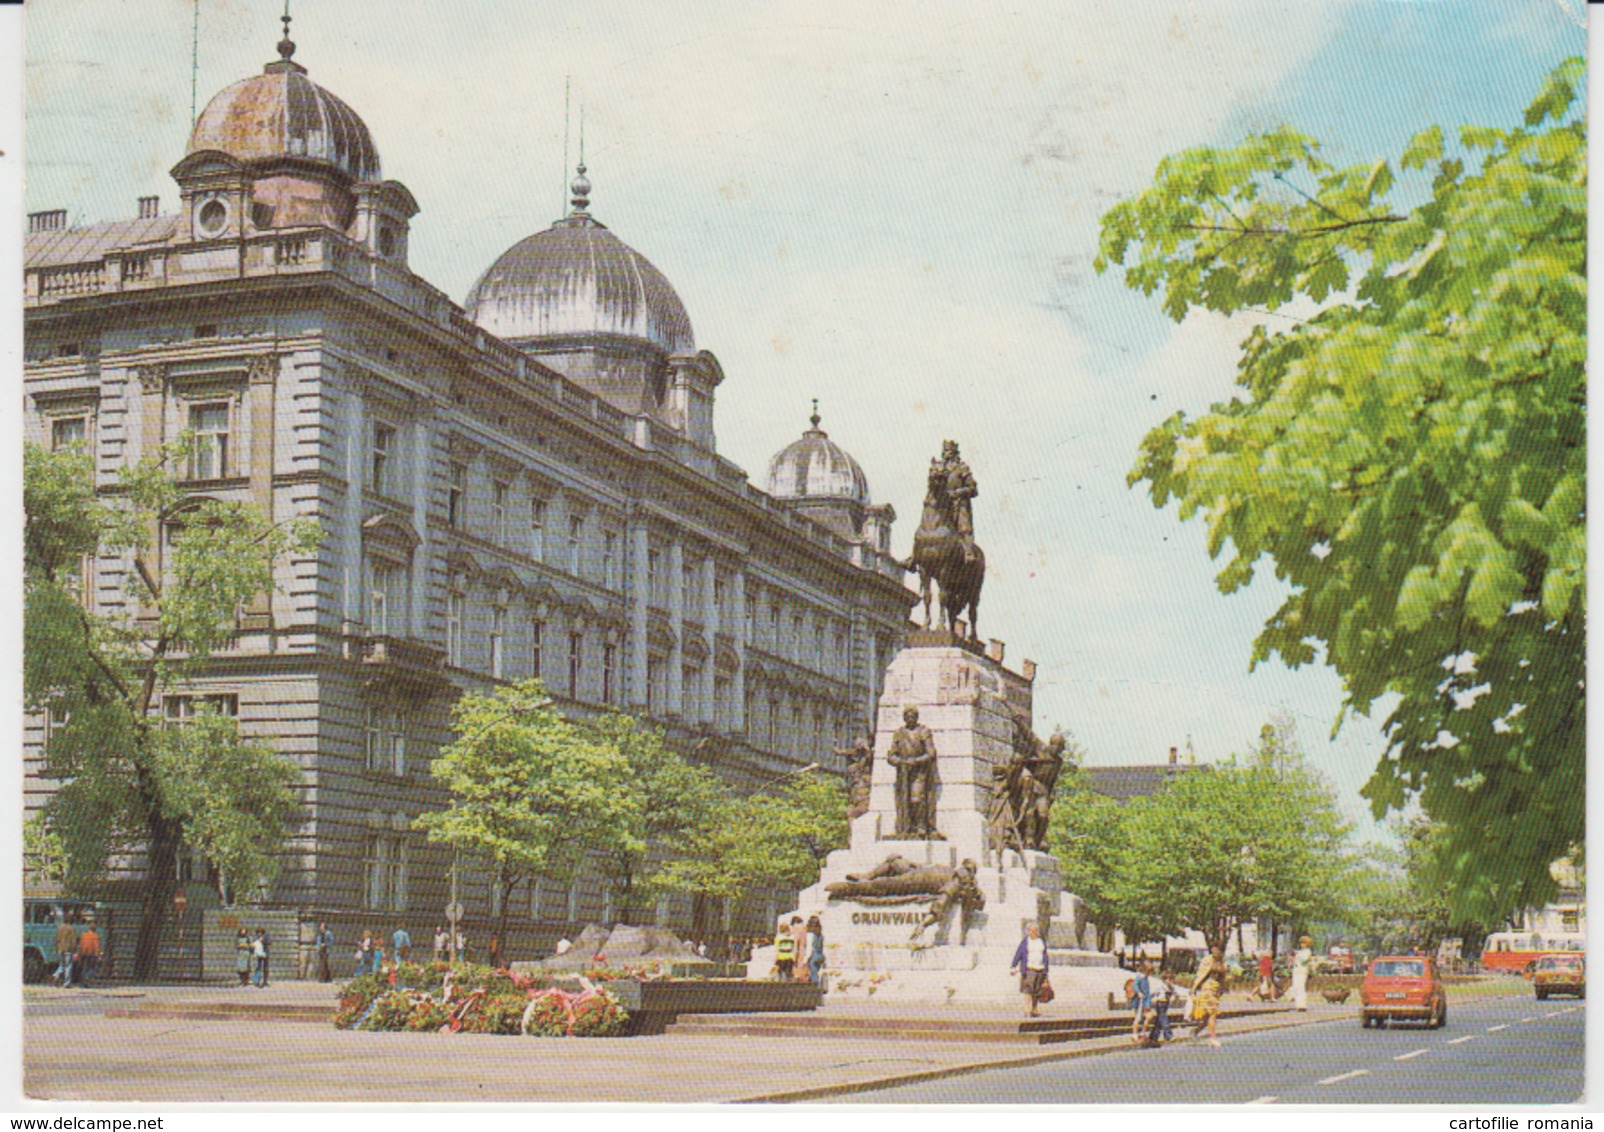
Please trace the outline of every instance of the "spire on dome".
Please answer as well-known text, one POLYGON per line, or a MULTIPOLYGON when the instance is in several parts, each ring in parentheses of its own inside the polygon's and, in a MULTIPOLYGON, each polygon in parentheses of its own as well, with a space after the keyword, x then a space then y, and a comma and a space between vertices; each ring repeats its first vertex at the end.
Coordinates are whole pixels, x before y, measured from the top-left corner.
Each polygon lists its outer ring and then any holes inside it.
POLYGON ((812 426, 812 431, 821 431, 819 427, 821 419, 818 409, 818 398, 812 398, 812 414, 809 419, 812 426))
POLYGON ((280 59, 267 65, 264 70, 268 72, 291 71, 304 74, 306 69, 292 61, 297 46, 290 37, 290 29, 291 19, 288 0, 286 0, 284 14, 281 18, 283 25, 283 37, 276 46, 280 59))

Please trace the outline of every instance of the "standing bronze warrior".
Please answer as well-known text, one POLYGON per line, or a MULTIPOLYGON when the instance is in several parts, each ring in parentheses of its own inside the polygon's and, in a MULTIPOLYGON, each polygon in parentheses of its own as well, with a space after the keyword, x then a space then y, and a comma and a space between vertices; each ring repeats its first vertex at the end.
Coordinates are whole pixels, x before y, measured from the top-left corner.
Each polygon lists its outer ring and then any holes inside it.
POLYGON ((936 753, 932 734, 928 728, 919 725, 918 709, 909 706, 903 712, 904 726, 894 734, 887 756, 888 761, 896 770, 896 836, 900 838, 923 839, 941 839, 935 828, 936 753))
POLYGON ((873 746, 872 733, 858 736, 850 748, 833 750, 834 754, 846 759, 848 778, 848 815, 849 821, 868 813, 873 769, 873 746))

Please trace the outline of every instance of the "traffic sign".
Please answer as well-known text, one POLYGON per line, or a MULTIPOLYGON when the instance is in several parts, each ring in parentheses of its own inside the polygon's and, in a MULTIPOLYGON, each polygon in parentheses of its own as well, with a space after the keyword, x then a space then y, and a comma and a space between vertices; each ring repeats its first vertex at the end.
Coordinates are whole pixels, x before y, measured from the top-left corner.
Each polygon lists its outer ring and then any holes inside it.
POLYGON ((173 896, 173 904, 177 912, 181 914, 186 910, 188 903, 187 895, 184 892, 180 891, 173 896))
POLYGON ((461 920, 464 916, 464 909, 460 903, 453 903, 446 906, 444 914, 447 919, 453 922, 461 920))

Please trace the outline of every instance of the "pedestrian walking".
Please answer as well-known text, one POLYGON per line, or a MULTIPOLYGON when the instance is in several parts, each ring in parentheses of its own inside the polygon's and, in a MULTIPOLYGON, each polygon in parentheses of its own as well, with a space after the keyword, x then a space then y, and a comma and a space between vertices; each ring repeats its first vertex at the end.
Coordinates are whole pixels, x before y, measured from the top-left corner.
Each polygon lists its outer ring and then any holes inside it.
POLYGON ((1305 935, 1299 939, 1299 947, 1293 958, 1291 988, 1295 1008, 1299 1011, 1308 1011, 1308 981, 1313 958, 1311 938, 1305 935))
POLYGON ((437 925, 433 937, 433 957, 435 962, 440 963, 446 962, 449 956, 449 937, 442 926, 437 925))
POLYGON ((1155 1039, 1160 1038, 1165 1042, 1172 1042, 1174 1038, 1172 1022, 1172 1009, 1176 1004, 1178 993, 1172 973, 1167 967, 1160 972, 1160 985, 1154 996, 1154 1005, 1156 1014, 1155 1039))
POLYGON ((333 934, 328 928, 327 923, 320 922, 315 939, 318 957, 319 980, 324 983, 332 982, 331 959, 332 949, 335 943, 333 934))
POLYGON ((797 981, 805 982, 807 953, 806 946, 806 929, 804 920, 799 915, 792 917, 790 930, 794 943, 793 953, 797 963, 802 965, 801 969, 794 976, 797 981))
POLYGON ((92 921, 84 927, 79 936, 76 963, 77 970, 75 977, 79 986, 88 989, 98 968, 101 952, 99 936, 92 921))
POLYGON ((805 941, 808 982, 822 986, 822 974, 825 964, 824 941, 821 918, 815 913, 807 920, 805 941))
POLYGON ((261 988, 266 986, 266 974, 268 954, 267 948, 266 933, 264 929, 259 928, 255 930, 252 942, 252 949, 254 968, 251 981, 253 986, 261 988))
POLYGON ((1277 995, 1273 977, 1273 961, 1269 950, 1259 952, 1258 963, 1259 981, 1251 997, 1258 1000, 1271 1001, 1275 999, 1277 995))
POLYGON ((797 942, 783 916, 778 923, 775 941, 776 952, 775 969, 777 977, 781 982, 793 979, 797 952, 797 942))
POLYGON ((63 913, 63 917, 55 932, 55 943, 58 959, 58 967, 53 977, 58 985, 64 988, 72 985, 74 974, 74 964, 79 942, 79 935, 71 913, 63 913))
POLYGON ((356 976, 361 977, 366 974, 376 972, 377 968, 374 962, 374 940, 370 930, 364 930, 361 940, 358 945, 356 953, 356 976))
POLYGON ((235 942, 235 968, 239 986, 243 987, 247 985, 249 981, 254 959, 251 939, 245 927, 240 927, 237 931, 235 942))
POLYGON ((488 960, 491 967, 498 970, 504 968, 502 943, 498 932, 492 932, 488 946, 488 960))
POLYGON ((1156 1024, 1157 1017, 1154 1008, 1154 989, 1151 963, 1145 960, 1140 963, 1137 976, 1133 981, 1134 1013, 1132 1036, 1133 1043, 1143 1043, 1146 1032, 1156 1024))
POLYGON ((1228 975, 1221 946, 1214 946, 1200 965, 1193 986, 1193 1001, 1194 1039, 1207 1029, 1210 1047, 1220 1048, 1217 1031, 1221 1000, 1228 975))
POLYGON ((1010 968, 1010 974, 1017 970, 1020 978, 1020 990, 1027 1002, 1027 1016, 1039 1017, 1038 1006, 1047 983, 1050 962, 1044 941, 1040 937, 1039 923, 1033 921, 1027 925, 1026 934, 1016 950, 1010 968))

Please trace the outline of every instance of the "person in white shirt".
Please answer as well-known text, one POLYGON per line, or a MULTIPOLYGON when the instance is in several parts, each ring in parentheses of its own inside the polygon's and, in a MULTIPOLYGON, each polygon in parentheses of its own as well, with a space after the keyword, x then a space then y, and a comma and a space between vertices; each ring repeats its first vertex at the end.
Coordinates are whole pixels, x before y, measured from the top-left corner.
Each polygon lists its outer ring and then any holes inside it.
POLYGON ((1294 1000, 1295 1008, 1300 1011, 1308 1011, 1307 983, 1313 960, 1310 937, 1304 936, 1299 939, 1299 947, 1293 958, 1291 990, 1294 1000))
POLYGON ((1032 922, 1027 927, 1026 937, 1021 940, 1010 968, 1010 973, 1019 970, 1021 992, 1027 999, 1027 1012, 1029 1017, 1039 1017, 1038 1005, 1043 996, 1043 990, 1047 985, 1047 974, 1049 963, 1045 941, 1040 938, 1040 929, 1038 923, 1032 922))

